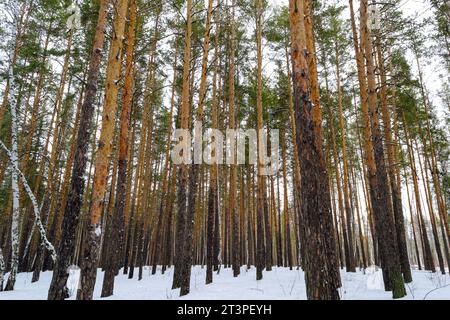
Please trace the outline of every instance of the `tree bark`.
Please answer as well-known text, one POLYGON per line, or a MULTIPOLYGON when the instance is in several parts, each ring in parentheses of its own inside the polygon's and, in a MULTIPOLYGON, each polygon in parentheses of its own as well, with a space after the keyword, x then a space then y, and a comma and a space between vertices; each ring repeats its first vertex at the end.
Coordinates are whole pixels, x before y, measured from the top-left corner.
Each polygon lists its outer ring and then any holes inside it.
POLYGON ((125 82, 125 86, 123 96, 123 101, 120 119, 119 152, 116 197, 112 220, 112 229, 110 243, 112 244, 109 249, 106 259, 106 264, 101 296, 105 297, 112 296, 114 289, 114 277, 118 271, 120 260, 124 250, 125 224, 125 219, 124 215, 126 192, 127 173, 128 161, 128 142, 129 128, 131 120, 131 113, 134 85, 134 51, 136 27, 137 11, 136 0, 130 0, 129 11, 129 21, 127 37, 126 59, 125 82))
MULTIPOLYGON (((183 162, 179 165, 178 172, 178 193, 177 197, 178 205, 178 212, 176 231, 176 244, 174 275, 172 287, 173 289, 182 287, 183 275, 183 268, 191 268, 186 252, 190 251, 190 248, 185 249, 185 245, 189 240, 189 247, 191 239, 187 239, 186 234, 186 225, 192 222, 187 219, 187 200, 188 178, 188 171, 187 164, 183 162)), ((189 130, 190 102, 190 71, 191 49, 192 23, 192 13, 193 7, 192 0, 187 0, 186 15, 186 24, 185 41, 183 63, 183 72, 182 89, 181 106, 180 121, 181 129, 189 130)), ((187 155, 183 154, 184 159, 187 160, 187 155)))
POLYGON ((71 186, 62 224, 62 233, 61 240, 58 251, 58 260, 56 264, 48 294, 48 300, 62 300, 67 298, 68 292, 66 285, 68 277, 68 268, 75 249, 75 234, 78 223, 83 194, 84 188, 84 173, 86 168, 88 143, 90 136, 90 130, 94 108, 93 107, 94 100, 97 92, 97 84, 104 40, 106 19, 107 15, 108 0, 101 0, 97 25, 93 45, 93 50, 90 61, 86 86, 86 95, 81 109, 80 124, 76 144, 76 150, 72 172, 71 186))
POLYGON ((111 154, 113 145, 118 93, 121 70, 122 52, 127 8, 128 4, 128 0, 119 0, 116 4, 113 31, 113 36, 110 48, 107 68, 105 98, 102 116, 102 126, 96 154, 95 166, 90 213, 90 222, 88 228, 87 245, 84 250, 81 271, 81 288, 78 292, 77 297, 78 300, 92 300, 97 271, 97 265, 99 257, 99 250, 100 238, 102 234, 102 227, 100 222, 104 204, 108 174, 109 158, 111 154))
POLYGON ((304 240, 305 245, 303 267, 304 268, 308 299, 320 299, 335 300, 339 299, 337 280, 339 276, 332 218, 330 197, 328 184, 327 171, 322 149, 323 141, 321 112, 319 106, 313 106, 311 99, 311 85, 308 64, 308 51, 306 43, 304 16, 304 0, 289 0, 290 19, 293 93, 296 121, 298 153, 300 164, 300 171, 304 173, 301 183, 302 206, 300 218, 308 235, 304 240))

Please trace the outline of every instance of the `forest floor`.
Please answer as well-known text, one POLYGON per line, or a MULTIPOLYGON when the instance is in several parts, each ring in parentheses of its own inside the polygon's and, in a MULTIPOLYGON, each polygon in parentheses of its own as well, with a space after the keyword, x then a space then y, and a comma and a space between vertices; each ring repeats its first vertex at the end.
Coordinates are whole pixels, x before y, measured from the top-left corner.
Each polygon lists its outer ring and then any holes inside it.
MULTIPOLYGON (((253 299, 282 300, 306 298, 304 275, 301 270, 282 268, 274 268, 269 272, 265 271, 263 280, 255 281, 255 267, 248 270, 243 266, 241 274, 238 278, 233 278, 231 268, 222 268, 219 275, 214 272, 214 282, 209 285, 204 285, 206 268, 194 267, 192 272, 191 283, 191 293, 183 298, 188 299, 206 299, 210 300, 219 299, 253 299)), ((171 290, 173 274, 173 268, 167 270, 165 274, 161 274, 160 268, 155 275, 151 275, 151 269, 146 267, 141 281, 137 280, 138 269, 135 270, 134 279, 129 279, 121 272, 115 281, 115 294, 107 299, 114 299, 125 300, 129 299, 138 300, 157 299, 155 300, 179 299, 179 290, 171 290)), ((384 292, 381 270, 372 267, 365 270, 354 273, 341 272, 343 286, 340 290, 341 300, 388 300, 392 297, 391 292, 384 292)), ((441 299, 450 299, 450 275, 443 275, 438 272, 434 273, 414 270, 413 275, 414 281, 406 285, 407 295, 404 299, 426 300, 441 299)), ((33 300, 46 299, 48 289, 52 276, 52 272, 43 272, 39 282, 31 283, 32 273, 20 273, 17 278, 16 289, 10 292, 0 292, 0 300, 18 300, 29 299, 33 300)), ((76 284, 80 275, 78 270, 72 270, 68 283, 71 293, 71 299, 75 299, 76 284)), ((103 274, 99 269, 94 295, 95 300, 100 298, 101 286, 103 279, 103 274)))

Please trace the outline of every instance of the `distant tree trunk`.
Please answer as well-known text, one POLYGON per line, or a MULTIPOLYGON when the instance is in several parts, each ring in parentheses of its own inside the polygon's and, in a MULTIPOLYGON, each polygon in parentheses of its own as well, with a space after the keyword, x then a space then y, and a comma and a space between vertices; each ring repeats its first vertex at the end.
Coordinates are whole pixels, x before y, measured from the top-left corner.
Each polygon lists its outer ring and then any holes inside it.
POLYGON ((239 261, 240 266, 245 264, 247 260, 247 256, 248 250, 247 251, 248 241, 246 229, 246 221, 245 217, 246 211, 245 205, 248 195, 245 190, 244 179, 244 166, 240 166, 239 181, 240 185, 239 190, 240 190, 239 205, 239 235, 240 239, 239 243, 240 247, 240 254, 239 261))
MULTIPOLYGON (((175 182, 176 170, 173 169, 173 165, 169 167, 170 147, 170 143, 168 143, 166 147, 166 157, 164 178, 162 179, 170 179, 167 187, 164 186, 164 180, 163 181, 163 186, 162 191, 166 198, 162 197, 161 201, 165 200, 165 214, 161 240, 159 241, 163 242, 163 251, 160 253, 155 253, 155 259, 161 254, 162 268, 162 274, 164 274, 166 267, 170 266, 171 261, 172 227, 172 212, 173 205, 171 199, 173 196, 173 190, 175 182)), ((172 86, 171 105, 169 114, 168 137, 168 142, 172 141, 172 134, 173 110, 175 102, 175 96, 177 72, 178 54, 178 44, 176 41, 175 46, 175 58, 173 68, 173 77, 172 86)), ((152 274, 156 273, 156 260, 153 264, 152 274)), ((161 203, 160 210, 163 210, 163 203, 161 203)), ((159 230, 155 231, 159 233, 159 230)), ((160 214, 161 218, 162 214, 160 214)))
POLYGON ((284 240, 285 260, 284 265, 289 267, 291 271, 293 267, 292 247, 291 240, 291 234, 289 214, 288 196, 287 173, 287 168, 286 161, 287 163, 286 148, 286 142, 285 131, 283 130, 280 132, 281 136, 282 157, 283 187, 283 209, 284 219, 283 217, 284 223, 284 235, 285 239, 284 240))
MULTIPOLYGON (((294 161, 293 162, 294 180, 293 184, 295 192, 293 192, 294 196, 294 220, 298 221, 298 214, 302 214, 297 210, 301 209, 295 204, 299 202, 301 179, 300 168, 297 143, 296 124, 291 80, 288 85, 288 93, 289 109, 290 113, 289 115, 291 126, 293 149, 294 157, 293 155, 294 161)), ((300 250, 303 250, 304 247, 303 242, 303 236, 304 230, 300 231, 301 226, 296 222, 294 230, 295 230, 295 237, 297 245, 297 249, 301 249, 296 251, 297 261, 300 262, 300 250)), ((287 71, 288 79, 292 79, 292 73, 290 67, 291 66, 290 59, 290 55, 288 46, 285 46, 286 65, 287 71)))
MULTIPOLYGON (((19 17, 15 17, 14 29, 13 33, 14 43, 14 48, 11 56, 9 68, 14 68, 17 62, 19 55, 20 49, 22 45, 23 37, 25 34, 28 26, 29 18, 29 14, 32 10, 33 2, 23 1, 19 11, 19 17)), ((8 101, 10 101, 11 93, 15 93, 11 89, 12 84, 11 81, 15 79, 7 78, 4 90, 2 101, 0 108, 0 125, 2 124, 3 120, 4 113, 8 105, 8 101)))
MULTIPOLYGON (((210 284, 213 280, 214 252, 214 235, 217 231, 215 227, 216 205, 217 201, 217 164, 213 163, 210 167, 210 173, 209 192, 207 210, 207 221, 206 230, 207 234, 206 243, 206 284, 210 284)), ((218 124, 217 113, 217 106, 219 99, 217 92, 218 61, 219 39, 219 15, 220 7, 217 7, 214 20, 215 26, 214 58, 212 99, 211 106, 211 129, 217 129, 218 124)), ((215 149, 211 156, 213 157, 217 156, 215 149)))
MULTIPOLYGON (((438 205, 438 210, 441 221, 441 226, 445 231, 445 235, 442 230, 443 238, 447 237, 447 241, 450 245, 450 226, 449 222, 448 213, 446 216, 446 210, 442 193, 440 181, 438 175, 438 173, 436 153, 432 137, 430 125, 429 102, 427 97, 426 90, 423 80, 423 76, 419 59, 417 52, 415 52, 416 63, 417 63, 419 74, 420 90, 426 115, 426 130, 427 138, 429 142, 430 150, 430 156, 431 160, 430 169, 432 176, 433 185, 435 190, 436 196, 436 201, 438 205)), ((447 253, 448 261, 450 258, 447 253)))
MULTIPOLYGON (((368 189, 369 189, 368 182, 368 165, 365 165, 364 157, 366 153, 370 155, 369 150, 371 146, 370 139, 368 144, 367 142, 363 148, 361 140, 361 133, 358 124, 357 128, 357 132, 358 148, 360 152, 361 166, 362 172, 361 176, 363 193, 364 197, 365 205, 367 209, 367 215, 368 224, 367 237, 369 237, 369 229, 372 236, 373 244, 374 258, 374 262, 377 266, 378 259, 377 248, 376 234, 372 222, 373 212, 371 200, 368 189)), ((354 107, 355 115, 358 116, 358 114, 355 89, 353 85, 353 93, 354 107)), ((370 257, 369 242, 367 238, 366 245, 367 243, 367 248, 366 248, 368 264, 371 264, 370 257)), ((352 28, 356 36, 356 31, 353 27, 355 26, 354 21, 353 7, 351 5, 352 28)), ((365 139, 368 133, 370 138, 370 130, 366 130, 369 132, 364 131, 364 137, 365 139)), ((358 78, 360 73, 364 70, 358 70, 358 78)), ((357 41, 355 42, 355 49, 358 46, 357 41)), ((361 99, 362 99, 363 93, 360 93, 361 99)), ((357 122, 359 125, 359 121, 357 117, 357 122)), ((363 104, 363 100, 362 100, 361 104, 363 104)), ((362 84, 365 86, 365 83, 362 84)))
MULTIPOLYGON (((421 172, 423 185, 425 192, 426 201, 428 205, 428 212, 430 217, 431 229, 435 246, 436 253, 441 273, 445 275, 445 268, 441 246, 437 229, 435 217, 434 210, 432 203, 431 195, 429 189, 430 189, 427 164, 425 159, 425 171, 424 169, 419 151, 418 143, 416 138, 415 141, 417 151, 417 155, 420 171, 421 172)), ((423 145, 424 149, 423 152, 426 153, 426 144, 424 141, 423 145)), ((419 128, 419 135, 422 134, 420 126, 419 128)))
MULTIPOLYGON (((47 60, 48 50, 48 46, 51 32, 52 28, 52 24, 51 22, 46 32, 47 34, 44 43, 43 52, 43 56, 41 60, 42 66, 40 69, 35 91, 33 102, 30 124, 28 130, 28 134, 25 146, 24 156, 21 162, 21 167, 24 168, 28 166, 28 162, 30 158, 32 143, 36 127, 36 124, 38 116, 39 106, 41 106, 41 93, 45 78, 45 65, 47 60)), ((69 36, 65 61, 66 62, 67 57, 70 53, 71 44, 72 40, 72 32, 70 32, 69 36)), ((24 173, 28 173, 27 169, 24 173)), ((65 76, 64 71, 63 74, 65 76)))
POLYGON ((276 175, 276 181, 277 189, 276 200, 275 198, 273 199, 274 209, 273 208, 274 214, 274 219, 276 223, 275 228, 276 232, 277 252, 277 266, 282 268, 283 264, 282 244, 281 233, 282 235, 281 226, 281 206, 280 191, 280 187, 279 174, 276 175))
POLYGON ((159 214, 158 223, 155 231, 156 233, 156 248, 153 259, 152 274, 155 274, 158 261, 163 257, 161 250, 163 243, 164 233, 160 233, 167 227, 169 216, 169 211, 167 205, 164 212, 164 202, 166 198, 170 197, 167 191, 168 179, 170 169, 169 165, 170 149, 172 138, 172 124, 173 112, 175 101, 175 91, 177 74, 178 52, 178 48, 177 39, 175 39, 175 51, 173 67, 172 92, 171 96, 170 109, 167 127, 168 128, 167 139, 163 177, 162 186, 162 191, 160 205, 159 210, 159 214))
POLYGON ((376 50, 381 82, 380 84, 381 106, 382 115, 384 127, 384 136, 385 144, 387 149, 388 161, 387 171, 388 173, 391 191, 394 217, 401 268, 405 282, 408 283, 412 282, 412 278, 406 242, 406 238, 402 205, 401 190, 401 182, 396 180, 395 169, 396 164, 395 163, 394 146, 392 140, 390 112, 389 112, 388 107, 387 86, 386 75, 380 40, 378 35, 376 50))
MULTIPOLYGON (((237 187, 236 186, 237 174, 236 159, 236 146, 233 150, 229 150, 233 156, 232 163, 230 167, 230 178, 229 201, 229 207, 231 218, 231 233, 230 233, 232 241, 232 262, 233 276, 236 277, 240 274, 239 251, 239 224, 236 200, 237 187)), ((235 0, 232 0, 231 7, 231 13, 230 22, 231 26, 230 43, 229 82, 229 128, 232 130, 236 129, 235 94, 235 51, 236 43, 235 0)), ((237 142, 235 138, 233 142, 237 142)))
MULTIPOLYGON (((339 257, 338 261, 341 269, 343 269, 345 265, 345 254, 343 251, 343 247, 341 244, 342 241, 340 237, 341 232, 339 232, 339 224, 337 219, 338 213, 338 208, 336 207, 336 203, 334 185, 334 181, 331 174, 329 174, 328 177, 330 189, 332 207, 333 217, 334 230, 334 234, 336 238, 336 246, 338 251, 339 257)), ((333 167, 332 168, 331 151, 331 147, 328 142, 326 150, 326 160, 329 172, 331 172, 333 167)), ((330 141, 331 130, 328 129, 328 141, 330 141)))
POLYGON ((170 184, 170 192, 166 202, 167 214, 167 220, 165 236, 165 251, 163 271, 164 272, 166 266, 170 266, 172 263, 173 239, 174 230, 173 226, 174 216, 173 212, 175 195, 176 179, 177 171, 173 165, 171 171, 172 172, 170 184))
MULTIPOLYGON (((438 239, 436 222, 432 205, 432 200, 433 198, 431 188, 429 181, 428 170, 432 171, 431 172, 432 176, 435 174, 432 168, 433 163, 430 163, 429 155, 424 151, 425 172, 426 176, 428 201, 430 205, 430 215, 432 215, 433 222, 433 226, 435 234, 434 238, 438 239)), ((439 221, 439 217, 441 218, 440 225, 441 232, 444 249, 445 257, 446 255, 447 265, 450 266, 450 257, 449 248, 447 242, 445 227, 446 223, 445 216, 443 220, 442 217, 439 213, 441 204, 438 203, 438 215, 437 221, 439 221)), ((445 268, 442 260, 442 264, 440 261, 440 269, 442 274, 445 274, 445 268)), ((426 140, 422 137, 424 148, 426 150, 426 140)), ((439 187, 435 187, 435 191, 439 187)), ((437 199, 439 203, 440 199, 437 199)), ((439 255, 437 247, 436 249, 439 255)), ((436 186, 437 181, 434 185, 436 186)))
POLYGON ((140 142, 138 155, 137 170, 134 186, 134 191, 132 209, 132 213, 135 215, 134 228, 130 223, 129 228, 130 232, 128 238, 130 249, 128 255, 128 259, 130 270, 128 274, 129 279, 133 278, 135 263, 138 262, 135 257, 141 258, 143 235, 141 231, 144 227, 146 208, 148 196, 151 186, 151 177, 153 173, 152 164, 152 147, 153 105, 152 100, 155 84, 155 76, 157 53, 157 46, 159 39, 161 11, 162 11, 161 2, 159 2, 156 11, 153 38, 150 45, 149 60, 147 67, 147 75, 144 93, 144 100, 142 120, 141 119, 142 126, 140 132, 140 142))
POLYGON ((341 83, 341 75, 340 58, 338 45, 337 40, 335 41, 336 67, 337 86, 338 94, 339 120, 341 135, 343 171, 343 185, 344 203, 346 216, 345 219, 347 225, 348 245, 348 261, 346 267, 347 272, 355 272, 355 261, 353 243, 353 228, 352 230, 353 214, 350 206, 349 183, 349 175, 347 161, 347 151, 345 135, 344 117, 343 110, 342 92, 341 83))
MULTIPOLYGON (((338 208, 344 249, 345 265, 348 271, 354 272, 355 265, 352 244, 349 239, 349 234, 352 230, 348 228, 348 213, 345 217, 347 207, 344 208, 344 202, 342 192, 341 176, 339 164, 340 161, 337 148, 334 119, 331 107, 332 100, 329 92, 328 79, 328 74, 326 66, 324 62, 325 76, 325 86, 328 105, 327 107, 328 111, 328 125, 331 138, 332 152, 338 198, 338 208)), ((340 101, 340 116, 342 111, 342 106, 340 101)), ((338 82, 338 91, 340 88, 340 82, 338 82)), ((344 135, 343 131, 340 135, 344 135)))
POLYGON ((135 144, 131 141, 135 141, 137 128, 137 121, 136 116, 137 112, 137 108, 132 108, 133 112, 132 118, 133 120, 132 129, 133 127, 132 133, 129 137, 127 145, 129 150, 127 151, 128 155, 127 164, 127 171, 126 192, 124 210, 125 233, 124 236, 124 250, 121 255, 120 265, 124 266, 124 274, 127 274, 127 270, 128 266, 127 261, 129 245, 128 239, 129 233, 130 223, 132 216, 130 210, 132 199, 132 195, 134 162, 134 158, 135 144))
MULTIPOLYGON (((422 270, 421 260, 420 257, 418 243, 416 233, 415 220, 413 216, 413 211, 412 209, 410 196, 408 178, 406 172, 405 167, 403 167, 404 173, 405 182, 408 200, 408 207, 409 209, 411 222, 414 245, 416 256, 419 271, 420 270, 422 270)), ((419 232, 420 234, 420 229, 419 232)))
POLYGON ((331 205, 328 183, 327 172, 322 150, 323 138, 321 123, 321 112, 319 106, 313 106, 311 100, 311 85, 307 57, 305 28, 304 17, 304 0, 289 0, 291 42, 293 93, 296 120, 297 140, 300 167, 300 171, 304 173, 301 183, 302 206, 300 219, 308 235, 304 240, 305 245, 303 266, 305 274, 308 299, 321 299, 339 300, 337 279, 339 279, 339 274, 333 228, 331 205))
POLYGON ((406 142, 408 150, 408 155, 411 168, 411 172, 413 181, 414 192, 415 196, 416 208, 418 214, 420 230, 423 248, 424 264, 425 270, 429 270, 435 273, 435 267, 430 244, 427 233, 423 216, 418 183, 417 174, 415 163, 415 159, 409 135, 409 129, 407 124, 406 119, 404 114, 402 114, 406 142))
POLYGON ((267 244, 271 245, 271 241, 267 241, 269 234, 266 233, 266 243, 264 245, 264 230, 264 223, 265 218, 264 213, 265 209, 264 206, 266 189, 265 184, 265 177, 263 174, 264 168, 261 162, 261 158, 264 159, 264 148, 262 136, 263 124, 263 109, 262 92, 263 88, 262 77, 262 24, 263 4, 262 0, 256 0, 256 33, 257 55, 257 127, 258 131, 257 146, 257 196, 256 203, 257 207, 256 211, 257 231, 257 237, 256 274, 256 280, 261 280, 263 277, 262 271, 264 270, 264 265, 267 265, 265 257, 272 253, 271 252, 270 248, 266 248, 267 244))
POLYGON ((255 264, 255 240, 254 233, 253 216, 254 208, 252 205, 252 200, 254 199, 253 194, 253 190, 252 186, 253 184, 253 180, 251 176, 253 170, 249 163, 247 166, 246 185, 247 183, 247 205, 246 209, 247 219, 247 231, 246 229, 248 242, 247 243, 247 269, 251 269, 251 266, 255 264))
MULTIPOLYGON (((45 226, 47 225, 49 218, 49 213, 52 199, 57 199, 52 195, 56 189, 54 185, 56 183, 54 174, 57 170, 57 161, 59 157, 61 148, 61 139, 65 130, 63 123, 64 123, 68 120, 63 118, 67 107, 63 105, 63 101, 64 91, 67 75, 72 42, 72 36, 73 30, 70 30, 68 42, 66 49, 67 50, 64 61, 59 87, 57 93, 55 105, 57 122, 56 123, 53 136, 52 147, 50 158, 49 169, 47 175, 47 187, 42 202, 41 214, 45 226)), ((39 246, 35 260, 35 263, 32 282, 35 282, 39 280, 40 274, 44 261, 44 246, 39 246)))
POLYGON ((358 232, 360 244, 361 254, 361 258, 363 267, 365 270, 368 266, 367 257, 367 253, 364 242, 365 243, 364 239, 363 230, 364 225, 362 220, 361 219, 360 211, 359 192, 357 191, 358 187, 355 173, 354 172, 354 166, 352 166, 351 171, 351 175, 352 181, 349 185, 349 190, 350 194, 354 194, 355 196, 355 207, 357 215, 358 232), (352 186, 353 183, 353 188, 352 186))

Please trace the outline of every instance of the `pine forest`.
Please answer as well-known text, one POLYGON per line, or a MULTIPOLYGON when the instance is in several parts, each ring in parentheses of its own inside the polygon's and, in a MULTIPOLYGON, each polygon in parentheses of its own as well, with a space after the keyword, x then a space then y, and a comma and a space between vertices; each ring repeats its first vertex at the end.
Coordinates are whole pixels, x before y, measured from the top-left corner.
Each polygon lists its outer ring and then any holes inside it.
POLYGON ((90 300, 102 298, 129 299, 284 299, 305 300, 391 299, 450 299, 450 0, 0 0, 0 299, 90 300))

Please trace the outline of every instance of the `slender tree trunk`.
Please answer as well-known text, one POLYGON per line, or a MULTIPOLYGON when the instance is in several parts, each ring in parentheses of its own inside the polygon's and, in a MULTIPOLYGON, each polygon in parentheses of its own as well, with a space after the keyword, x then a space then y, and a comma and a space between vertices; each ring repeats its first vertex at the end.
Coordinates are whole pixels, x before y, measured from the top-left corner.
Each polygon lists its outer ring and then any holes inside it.
MULTIPOLYGON (((289 81, 288 86, 288 96, 289 104, 290 118, 292 133, 292 138, 294 158, 293 165, 294 177, 294 181, 293 185, 295 192, 293 192, 294 196, 294 219, 296 221, 298 220, 297 214, 302 214, 297 210, 300 210, 300 207, 295 205, 299 200, 301 180, 299 158, 297 142, 296 123, 294 107, 294 104, 291 81, 289 81)), ((296 251, 298 253, 304 248, 303 237, 304 230, 300 231, 301 226, 296 222, 295 227, 295 236, 297 245, 297 249, 301 249, 296 251)), ((286 64, 288 79, 292 79, 292 73, 290 67, 291 66, 289 49, 286 45, 285 48, 286 64)), ((297 255, 297 261, 300 261, 300 255, 297 255)))
MULTIPOLYGON (((61 145, 61 140, 65 131, 67 119, 68 118, 63 116, 68 114, 66 108, 69 106, 64 106, 63 103, 64 90, 68 71, 72 40, 72 36, 73 30, 70 30, 64 63, 59 86, 57 93, 55 105, 57 122, 56 120, 54 131, 52 145, 52 149, 50 157, 49 169, 47 175, 47 187, 42 202, 41 217, 46 227, 49 219, 49 213, 54 211, 50 209, 51 201, 55 201, 57 197, 51 197, 57 189, 54 185, 55 181, 55 172, 58 170, 57 165, 57 161, 60 155, 61 145)), ((37 251, 37 256, 36 256, 32 282, 35 282, 39 280, 40 274, 44 261, 44 247, 40 245, 37 251)), ((70 91, 70 82, 69 87, 68 91, 70 91)))
POLYGON ((173 68, 172 90, 168 123, 167 128, 168 128, 166 152, 162 185, 162 192, 159 211, 158 225, 156 231, 156 247, 155 254, 153 258, 152 274, 155 274, 158 261, 162 255, 161 249, 163 240, 163 236, 161 236, 161 233, 168 223, 169 213, 167 206, 164 217, 164 201, 166 197, 171 197, 167 193, 167 186, 168 174, 170 169, 169 167, 170 147, 172 139, 172 124, 173 112, 175 101, 175 92, 177 73, 178 52, 178 48, 177 39, 175 39, 175 56, 173 68))
POLYGON ((172 262, 173 240, 173 233, 174 235, 173 224, 174 216, 173 212, 175 193, 176 177, 177 171, 174 166, 171 167, 172 175, 170 183, 170 193, 168 197, 166 202, 167 214, 167 223, 165 237, 165 254, 163 270, 164 272, 164 266, 170 266, 172 262))
MULTIPOLYGON (((20 238, 19 223, 20 217, 19 196, 18 173, 14 170, 12 170, 11 175, 12 201, 11 233, 11 262, 10 273, 5 287, 5 291, 10 291, 14 290, 18 268, 19 258, 19 246, 20 238)), ((9 89, 8 93, 9 97, 9 103, 11 111, 11 152, 10 161, 12 166, 18 167, 19 162, 18 155, 18 139, 17 116, 17 109, 18 105, 15 96, 15 80, 13 57, 12 57, 8 72, 9 85, 9 89)))
MULTIPOLYGON (((441 273, 445 275, 445 268, 441 246, 437 230, 435 217, 434 213, 434 209, 431 201, 431 196, 429 192, 430 184, 429 186, 428 171, 427 165, 425 162, 425 168, 423 167, 418 145, 416 138, 415 141, 419 166, 421 172, 424 190, 425 190, 426 201, 427 201, 433 238, 435 246, 435 249, 441 273)), ((424 143, 424 153, 426 153, 426 143, 424 143)), ((419 129, 420 134, 421 129, 419 129)))
MULTIPOLYGON (((416 254, 416 257, 418 265, 418 269, 422 271, 421 261, 419 251, 418 243, 416 234, 415 223, 413 215, 413 211, 412 209, 410 196, 408 178, 406 172, 406 170, 403 166, 405 182, 408 200, 408 206, 410 214, 411 224, 415 250, 416 254)), ((420 234, 420 229, 419 232, 420 234)))
POLYGON ((418 67, 419 74, 420 90, 426 115, 426 123, 427 137, 430 145, 431 157, 431 165, 430 169, 432 174, 433 182, 434 187, 436 195, 436 199, 438 206, 441 222, 444 226, 446 231, 447 237, 448 242, 450 243, 450 227, 448 215, 444 214, 446 213, 444 202, 441 189, 440 181, 438 177, 438 173, 436 153, 431 133, 430 122, 429 106, 429 102, 426 93, 426 89, 423 81, 423 77, 418 55, 415 51, 416 60, 418 67))
POLYGON ((282 158, 283 164, 282 162, 283 182, 283 209, 284 219, 283 217, 284 223, 284 233, 285 241, 284 239, 285 257, 285 261, 284 266, 288 265, 291 271, 292 270, 293 264, 291 237, 291 235, 288 199, 287 167, 286 162, 287 162, 286 149, 286 144, 285 131, 283 130, 280 132, 281 136, 282 158))
MULTIPOLYGON (((266 248, 268 241, 264 244, 264 203, 266 190, 265 185, 265 176, 263 175, 264 167, 261 162, 261 159, 265 159, 264 155, 265 155, 262 136, 263 124, 263 109, 262 92, 263 88, 262 77, 262 24, 263 4, 262 0, 256 0, 256 33, 257 55, 257 127, 258 131, 257 148, 257 191, 256 206, 257 236, 256 275, 256 280, 261 280, 263 277, 262 271, 263 273, 265 262, 265 256, 271 252, 270 248, 266 248)), ((266 233, 266 239, 270 236, 266 233)))
POLYGON ((431 248, 426 229, 422 211, 422 206, 420 200, 420 195, 418 183, 417 178, 417 174, 414 155, 411 142, 409 135, 409 130, 404 113, 402 115, 406 142, 408 150, 408 155, 411 168, 411 172, 413 180, 414 192, 415 195, 416 209, 418 213, 421 236, 423 248, 424 264, 425 270, 429 270, 435 273, 435 267, 433 259, 432 254, 431 248))
POLYGON ((342 92, 341 83, 341 77, 340 58, 338 45, 336 39, 335 43, 336 63, 336 72, 337 82, 338 96, 339 120, 341 135, 343 171, 343 188, 345 211, 346 215, 345 219, 346 223, 348 239, 348 261, 346 264, 346 268, 347 272, 355 272, 355 261, 353 243, 353 232, 352 228, 353 214, 350 206, 349 185, 349 175, 347 161, 347 151, 345 135, 344 119, 343 110, 342 92))
MULTIPOLYGON (((345 216, 347 208, 347 203, 344 211, 344 202, 342 192, 341 176, 339 164, 340 161, 337 149, 335 129, 333 114, 331 110, 331 106, 332 100, 330 96, 328 83, 327 70, 324 60, 325 72, 325 85, 328 104, 328 123, 331 139, 333 159, 337 192, 338 194, 338 208, 343 241, 345 262, 345 266, 349 272, 355 272, 355 267, 354 256, 352 244, 349 239, 349 234, 352 230, 348 228, 349 224, 348 217, 350 215, 345 216)), ((342 107, 341 102, 339 102, 340 106, 340 117, 342 117, 342 107)), ((340 82, 338 78, 338 91, 340 88, 340 82)), ((345 134, 341 131, 341 135, 345 134)), ((345 183, 343 188, 346 188, 345 183)), ((338 76, 339 72, 337 72, 338 76)))
POLYGON ((377 40, 377 47, 376 49, 381 81, 380 86, 381 104, 381 108, 384 127, 384 139, 387 150, 388 160, 387 170, 390 184, 393 208, 400 262, 404 280, 407 283, 412 282, 412 278, 407 249, 403 211, 402 207, 401 188, 400 182, 396 180, 395 169, 396 163, 395 165, 394 147, 392 139, 390 113, 388 109, 387 84, 386 75, 383 56, 382 56, 380 39, 378 35, 377 40))
MULTIPOLYGON (((210 174, 207 218, 206 261, 207 268, 206 271, 206 284, 212 283, 213 279, 214 253, 214 235, 219 231, 215 229, 215 224, 217 197, 217 164, 213 162, 210 168, 210 174)), ((212 129, 217 129, 218 124, 217 113, 217 104, 220 103, 217 88, 219 39, 220 32, 219 27, 219 15, 220 7, 216 8, 214 23, 215 23, 214 62, 213 81, 211 113, 212 129)), ((215 158, 217 155, 217 146, 218 142, 216 136, 214 139, 213 151, 211 153, 211 157, 215 158)))
MULTIPOLYGON (((9 68, 15 68, 22 44, 23 38, 27 30, 29 19, 29 12, 31 12, 33 5, 32 1, 23 1, 19 13, 19 17, 15 17, 15 22, 13 34, 14 41, 14 49, 11 56, 9 68)), ((0 125, 2 124, 3 120, 4 113, 7 107, 9 101, 11 101, 10 97, 15 98, 10 95, 15 92, 10 87, 14 84, 10 82, 15 79, 8 78, 5 87, 1 106, 0 107, 0 125)))
MULTIPOLYGON (((230 169, 230 178, 229 201, 229 207, 231 218, 231 233, 230 233, 232 241, 232 260, 233 276, 236 277, 240 274, 239 251, 239 224, 236 200, 237 187, 236 186, 237 174, 236 159, 236 148, 235 144, 231 144, 235 147, 230 151, 233 157, 230 169)), ((229 128, 232 130, 236 129, 235 94, 235 49, 236 45, 235 8, 235 0, 232 0, 231 7, 231 13, 230 22, 231 26, 230 45, 230 55, 229 78, 229 128)), ((237 141, 234 138, 234 143, 237 141)))
POLYGON ((6 265, 3 254, 1 247, 0 248, 0 292, 3 291, 4 278, 4 274, 6 269, 6 265))

